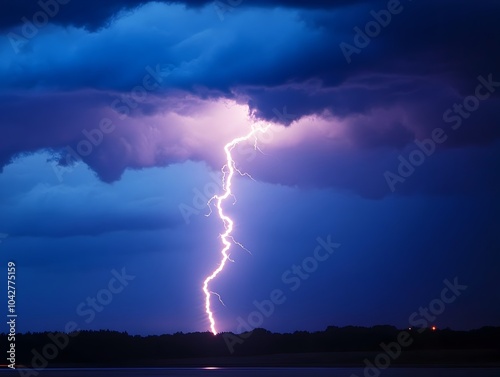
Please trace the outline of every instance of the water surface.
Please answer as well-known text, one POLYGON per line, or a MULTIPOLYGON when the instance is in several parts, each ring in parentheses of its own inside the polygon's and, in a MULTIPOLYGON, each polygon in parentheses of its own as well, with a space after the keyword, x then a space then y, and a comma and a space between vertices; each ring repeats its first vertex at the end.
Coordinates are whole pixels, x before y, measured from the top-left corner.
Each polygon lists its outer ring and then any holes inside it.
MULTIPOLYGON (((363 368, 150 368, 146 369, 120 368, 107 369, 85 368, 72 368, 56 369, 48 368, 35 375, 32 370, 0 371, 0 376, 67 377, 250 377, 254 376, 261 377, 365 377, 363 368)), ((392 368, 380 371, 380 377, 500 377, 500 368, 392 368)), ((377 377, 376 371, 372 371, 367 377, 377 377)))

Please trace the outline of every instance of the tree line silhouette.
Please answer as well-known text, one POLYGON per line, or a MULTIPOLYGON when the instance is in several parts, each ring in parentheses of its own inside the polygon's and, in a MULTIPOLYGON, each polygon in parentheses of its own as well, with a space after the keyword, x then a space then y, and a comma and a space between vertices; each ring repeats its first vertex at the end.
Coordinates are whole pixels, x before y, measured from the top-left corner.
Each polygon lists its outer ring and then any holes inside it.
MULTIPOLYGON (((341 327, 330 326, 324 331, 313 332, 299 331, 292 333, 273 333, 264 329, 256 329, 249 333, 238 334, 222 333, 215 336, 208 332, 182 333, 142 336, 109 330, 93 331, 82 331, 70 334, 44 332, 17 334, 15 343, 17 364, 31 365, 35 355, 46 359, 50 357, 51 366, 75 364, 151 365, 160 361, 178 360, 200 358, 237 358, 265 355, 288 354, 291 360, 294 354, 340 352, 381 352, 381 344, 395 342, 399 334, 404 330, 410 334, 413 343, 403 351, 448 350, 485 350, 494 351, 492 355, 480 359, 485 362, 496 361, 491 359, 500 356, 500 327, 484 327, 480 329, 467 331, 421 329, 401 330, 391 326, 358 327, 354 326, 341 327), (59 352, 53 357, 55 347, 59 347, 59 352)), ((6 334, 0 334, 1 345, 9 344, 6 334)))

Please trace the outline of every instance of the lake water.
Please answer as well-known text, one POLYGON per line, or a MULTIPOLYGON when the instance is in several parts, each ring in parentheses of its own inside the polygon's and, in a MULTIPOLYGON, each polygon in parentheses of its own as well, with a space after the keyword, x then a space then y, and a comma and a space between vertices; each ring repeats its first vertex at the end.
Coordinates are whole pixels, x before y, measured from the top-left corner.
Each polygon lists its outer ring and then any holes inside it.
MULTIPOLYGON (((61 377, 254 377, 350 377, 354 375, 360 377, 364 377, 362 368, 174 368, 140 369, 123 368, 117 369, 51 369, 47 368, 36 375, 30 371, 21 369, 13 371, 0 370, 0 377, 6 376, 61 377)), ((500 377, 500 368, 391 368, 381 371, 380 377, 500 377)), ((368 377, 377 377, 376 373, 365 376, 368 377)))

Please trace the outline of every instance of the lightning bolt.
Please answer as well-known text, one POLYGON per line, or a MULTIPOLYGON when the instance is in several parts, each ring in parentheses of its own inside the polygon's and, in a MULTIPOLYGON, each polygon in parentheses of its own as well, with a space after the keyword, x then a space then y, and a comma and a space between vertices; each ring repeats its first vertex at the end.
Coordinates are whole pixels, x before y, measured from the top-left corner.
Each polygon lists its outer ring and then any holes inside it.
POLYGON ((203 291, 205 295, 205 310, 209 320, 211 332, 215 335, 217 334, 215 318, 211 308, 211 295, 217 296, 220 302, 223 304, 222 300, 219 294, 209 290, 209 283, 213 280, 222 272, 227 262, 232 261, 228 252, 232 244, 239 246, 245 250, 248 251, 243 245, 234 240, 231 234, 233 230, 234 223, 232 219, 225 214, 222 206, 224 201, 230 197, 235 198, 231 189, 233 176, 236 172, 243 176, 247 176, 253 179, 249 174, 241 172, 236 166, 232 154, 233 149, 240 143, 248 140, 254 138, 254 148, 260 150, 257 145, 257 134, 267 132, 269 126, 258 126, 254 125, 251 130, 247 135, 235 138, 224 146, 226 158, 226 163, 221 170, 223 174, 222 183, 223 195, 215 195, 207 203, 210 209, 209 216, 212 212, 211 205, 214 200, 218 215, 223 223, 225 231, 220 235, 223 247, 220 252, 221 258, 219 265, 203 282, 203 291))

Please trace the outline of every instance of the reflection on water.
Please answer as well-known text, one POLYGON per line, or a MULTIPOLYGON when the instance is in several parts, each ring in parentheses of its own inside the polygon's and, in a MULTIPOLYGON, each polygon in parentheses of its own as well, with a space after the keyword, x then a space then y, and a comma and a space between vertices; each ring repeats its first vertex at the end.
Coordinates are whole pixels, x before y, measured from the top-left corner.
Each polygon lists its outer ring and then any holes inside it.
MULTIPOLYGON (((376 373, 371 373, 365 376, 363 368, 218 368, 162 368, 140 369, 127 368, 105 369, 46 369, 38 373, 36 377, 254 377, 370 377, 378 377, 376 373)), ((391 368, 380 372, 380 377, 500 377, 500 368, 391 368)), ((32 370, 22 370, 12 371, 0 370, 0 377, 13 376, 35 376, 32 370)))

